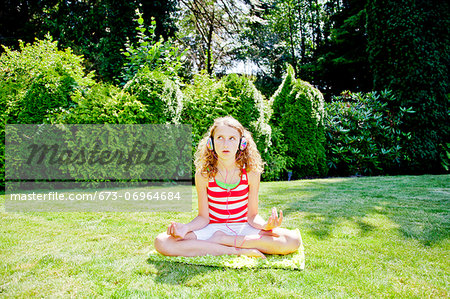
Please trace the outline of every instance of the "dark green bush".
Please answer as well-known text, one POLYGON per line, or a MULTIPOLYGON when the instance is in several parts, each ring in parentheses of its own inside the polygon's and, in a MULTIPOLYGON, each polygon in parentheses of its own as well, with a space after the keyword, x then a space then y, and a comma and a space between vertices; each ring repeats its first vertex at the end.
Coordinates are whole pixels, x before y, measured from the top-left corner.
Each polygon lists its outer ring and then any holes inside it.
POLYGON ((211 78, 207 75, 201 74, 194 75, 193 83, 186 86, 183 92, 185 96, 181 118, 183 123, 192 125, 193 141, 194 149, 197 146, 199 141, 203 136, 208 128, 213 122, 216 117, 225 116, 231 112, 228 106, 226 107, 224 98, 230 97, 226 93, 220 82, 211 78))
POLYGON ((271 127, 271 142, 269 147, 267 151, 262 153, 262 157, 267 164, 265 168, 265 171, 262 175, 262 179, 266 181, 282 180, 287 178, 287 170, 291 170, 293 163, 293 159, 287 155, 288 146, 286 142, 283 134, 280 127, 271 127))
MULTIPOLYGON (((107 84, 97 84, 85 92, 76 92, 73 96, 74 106, 68 109, 59 108, 46 121, 53 123, 84 124, 143 124, 156 123, 155 120, 164 118, 160 115, 156 115, 149 112, 148 106, 140 102, 136 97, 117 87, 107 84)), ((75 142, 67 142, 67 147, 75 152, 84 146, 88 151, 93 150, 95 146, 112 151, 117 149, 127 153, 137 144, 150 144, 160 143, 164 136, 164 145, 167 150, 169 144, 174 145, 174 138, 181 140, 186 140, 186 136, 179 136, 180 132, 186 134, 183 130, 179 131, 168 128, 162 128, 156 134, 148 128, 142 131, 137 127, 132 126, 116 127, 107 130, 102 126, 81 126, 75 137, 75 142), (94 135, 98 140, 91 140, 94 135), (116 140, 121 140, 120 147, 116 140)), ((111 164, 102 165, 84 165, 78 169, 65 165, 60 165, 60 171, 72 177, 76 177, 85 180, 101 180, 109 177, 119 179, 126 177, 136 180, 149 178, 150 169, 143 165, 134 165, 128 169, 111 164)), ((162 165, 157 165, 151 168, 152 176, 156 173, 165 173, 178 167, 185 169, 178 156, 162 165)), ((163 86, 154 85, 164 90, 163 86)), ((145 149, 137 148, 145 153, 145 149)), ((96 182, 90 182, 94 187, 96 182)))
POLYGON ((178 123, 182 106, 182 94, 177 85, 163 74, 156 71, 149 71, 145 67, 122 89, 109 84, 97 84, 88 90, 84 91, 76 91, 71 98, 72 104, 70 108, 59 107, 55 109, 51 110, 51 114, 46 121, 53 123, 92 124, 103 124, 107 123, 116 124, 149 124, 178 123))
POLYGON ((282 82, 270 100, 269 105, 270 108, 269 113, 269 122, 272 132, 271 144, 267 152, 263 156, 267 164, 267 170, 263 175, 264 180, 278 180, 286 178, 286 171, 292 169, 293 163, 293 158, 287 155, 288 145, 285 141, 284 131, 281 125, 282 118, 285 110, 285 103, 280 99, 284 99, 288 97, 295 84, 295 77, 293 68, 288 68, 287 72, 282 82), (275 96, 278 100, 274 101, 275 96))
POLYGON ((57 47, 57 42, 53 42, 49 36, 46 40, 38 40, 33 44, 26 44, 21 43, 19 51, 13 51, 7 48, 0 58, 0 94, 1 112, 7 116, 8 123, 42 123, 50 110, 59 107, 69 107, 72 103, 70 98, 73 92, 78 89, 82 90, 93 84, 92 73, 86 76, 82 65, 83 57, 74 55, 69 48, 61 52, 57 47))
POLYGON ((402 145, 402 140, 407 140, 411 138, 410 133, 406 133, 400 129, 406 113, 413 113, 412 109, 401 108, 400 113, 395 113, 389 109, 389 103, 396 100, 392 91, 385 91, 380 93, 374 92, 365 94, 345 92, 342 96, 333 98, 332 102, 326 104, 326 115, 325 122, 327 143, 326 141, 327 163, 330 169, 329 174, 343 176, 354 175, 400 174, 404 166, 410 161, 402 145))
POLYGON ((280 162, 288 167, 283 170, 278 167, 278 173, 273 175, 281 178, 284 176, 283 172, 288 169, 293 171, 294 177, 324 176, 327 172, 324 144, 325 140, 323 120, 324 116, 324 104, 323 95, 315 88, 306 82, 295 78, 294 69, 289 65, 286 76, 281 85, 271 99, 273 111, 270 121, 273 130, 280 130, 274 135, 279 139, 274 141, 274 146, 271 150, 271 156, 274 160, 269 162, 269 166, 280 162))
POLYGON ((400 111, 399 107, 412 107, 416 113, 405 115, 401 129, 411 133, 411 140, 404 140, 403 148, 408 151, 411 159, 406 167, 412 173, 442 172, 442 157, 445 157, 445 146, 450 138, 450 127, 448 91, 449 76, 448 71, 450 45, 449 41, 450 27, 450 2, 435 0, 369 0, 366 6, 369 62, 374 76, 374 90, 390 89, 396 94, 396 100, 389 103, 390 109, 394 111, 400 111))

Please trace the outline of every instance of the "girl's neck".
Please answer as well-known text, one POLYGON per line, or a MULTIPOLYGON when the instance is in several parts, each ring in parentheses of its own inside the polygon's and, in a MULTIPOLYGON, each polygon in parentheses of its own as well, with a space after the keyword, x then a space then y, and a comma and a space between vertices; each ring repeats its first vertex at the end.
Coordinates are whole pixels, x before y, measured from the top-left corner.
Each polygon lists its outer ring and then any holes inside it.
POLYGON ((235 162, 234 160, 219 160, 217 164, 217 169, 224 172, 227 171, 229 172, 234 170, 238 168, 238 166, 235 162))

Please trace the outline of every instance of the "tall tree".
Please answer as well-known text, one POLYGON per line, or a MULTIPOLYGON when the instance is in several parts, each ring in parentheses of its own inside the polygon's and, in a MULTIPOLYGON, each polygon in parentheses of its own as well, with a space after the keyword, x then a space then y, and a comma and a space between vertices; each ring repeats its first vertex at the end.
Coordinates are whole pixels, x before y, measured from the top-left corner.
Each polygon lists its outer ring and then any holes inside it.
POLYGON ((218 66, 225 66, 230 58, 233 50, 236 46, 236 37, 242 26, 247 8, 247 4, 239 0, 180 0, 180 12, 178 26, 179 31, 178 38, 185 47, 190 49, 189 56, 192 64, 198 71, 205 70, 211 75, 218 66))
POLYGON ((367 51, 366 15, 365 6, 367 1, 353 0, 345 1, 329 1, 324 4, 323 17, 324 26, 323 35, 324 38, 315 52, 314 59, 308 64, 303 67, 303 72, 307 74, 307 78, 318 87, 324 94, 326 100, 329 100, 331 96, 337 95, 346 90, 357 91, 368 91, 372 89, 372 76, 370 70, 367 51))
POLYGON ((291 64, 300 77, 304 78, 304 72, 300 71, 302 66, 313 60, 315 51, 323 39, 323 23, 322 19, 323 11, 323 5, 319 1, 313 0, 266 0, 261 2, 261 6, 262 12, 256 11, 255 14, 258 18, 256 23, 254 18, 249 19, 254 22, 248 23, 249 30, 243 32, 241 37, 245 46, 240 50, 241 57, 249 58, 257 64, 262 65, 262 71, 276 77, 281 77, 286 63, 291 64))
MULTIPOLYGON (((52 7, 56 4, 57 0, 26 1, 27 0, 5 0, 0 2, 0 44, 10 47, 18 48, 19 44, 18 40, 20 39, 26 42, 32 42, 36 36, 36 33, 40 31, 40 26, 47 15, 48 8, 52 7)), ((0 48, 0 53, 4 50, 0 48)))

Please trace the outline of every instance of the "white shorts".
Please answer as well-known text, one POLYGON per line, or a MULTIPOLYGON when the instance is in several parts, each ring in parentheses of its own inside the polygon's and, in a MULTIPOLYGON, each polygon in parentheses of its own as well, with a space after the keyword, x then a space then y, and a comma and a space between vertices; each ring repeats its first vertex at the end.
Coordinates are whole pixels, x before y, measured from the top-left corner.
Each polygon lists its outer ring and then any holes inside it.
POLYGON ((241 235, 258 235, 261 230, 253 227, 246 222, 244 223, 217 223, 209 224, 205 227, 199 230, 193 231, 197 238, 197 240, 206 240, 210 238, 216 231, 220 231, 225 233, 225 234, 234 236, 241 235))

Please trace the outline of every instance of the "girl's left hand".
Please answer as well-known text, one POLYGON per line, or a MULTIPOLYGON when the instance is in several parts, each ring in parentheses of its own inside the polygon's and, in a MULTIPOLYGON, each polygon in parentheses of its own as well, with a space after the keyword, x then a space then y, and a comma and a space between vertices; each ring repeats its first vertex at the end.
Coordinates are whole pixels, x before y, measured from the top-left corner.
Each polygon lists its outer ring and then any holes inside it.
POLYGON ((274 206, 272 209, 272 214, 269 218, 263 229, 264 230, 271 230, 274 228, 281 226, 281 225, 283 218, 283 214, 281 210, 280 211, 280 216, 278 217, 277 209, 274 206))
POLYGON ((167 234, 172 236, 173 237, 178 239, 182 239, 184 238, 188 231, 186 224, 178 223, 172 221, 168 228, 167 233, 167 234))

